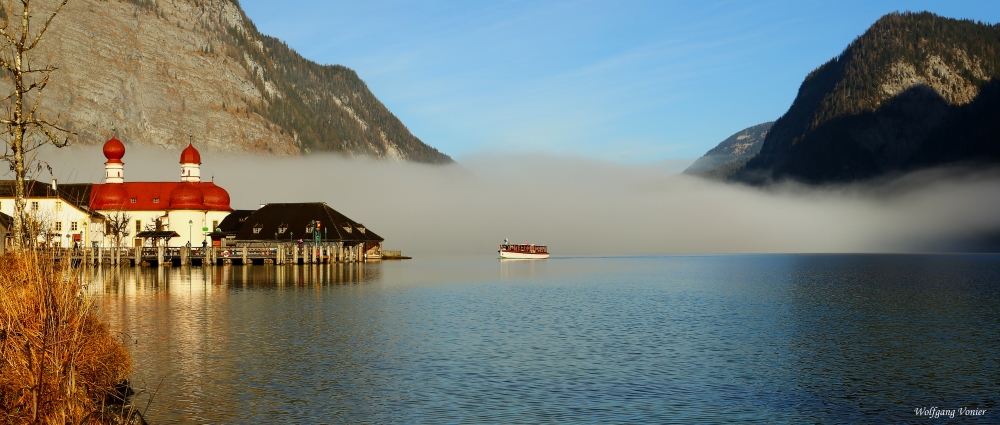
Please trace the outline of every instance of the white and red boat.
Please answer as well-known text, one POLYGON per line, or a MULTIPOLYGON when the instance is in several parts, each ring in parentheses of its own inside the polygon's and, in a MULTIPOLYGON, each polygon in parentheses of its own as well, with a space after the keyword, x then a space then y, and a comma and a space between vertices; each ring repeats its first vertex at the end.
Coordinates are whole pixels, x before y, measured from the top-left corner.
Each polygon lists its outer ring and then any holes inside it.
POLYGON ((526 244, 509 244, 505 238, 504 244, 499 245, 499 253, 501 259, 545 259, 549 257, 547 246, 543 245, 526 244))

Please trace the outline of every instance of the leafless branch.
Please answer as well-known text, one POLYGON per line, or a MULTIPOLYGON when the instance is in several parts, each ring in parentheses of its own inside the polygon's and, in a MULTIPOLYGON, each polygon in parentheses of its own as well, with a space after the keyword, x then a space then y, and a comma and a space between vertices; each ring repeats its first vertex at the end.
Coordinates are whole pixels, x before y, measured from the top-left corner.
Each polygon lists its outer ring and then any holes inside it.
POLYGON ((28 48, 27 46, 27 50, 33 49, 47 30, 50 24, 55 17, 59 12, 68 2, 68 0, 63 0, 57 8, 52 13, 48 18, 42 28, 36 36, 34 40, 28 48))

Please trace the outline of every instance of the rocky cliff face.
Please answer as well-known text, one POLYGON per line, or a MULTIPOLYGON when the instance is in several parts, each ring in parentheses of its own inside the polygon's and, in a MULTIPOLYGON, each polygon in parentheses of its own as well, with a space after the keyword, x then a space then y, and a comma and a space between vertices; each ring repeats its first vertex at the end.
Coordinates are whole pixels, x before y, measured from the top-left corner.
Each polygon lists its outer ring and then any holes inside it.
POLYGON ((758 154, 729 179, 760 184, 782 179, 793 179, 809 183, 849 182, 926 167, 955 163, 1000 164, 1000 76, 1000 26, 944 18, 925 12, 886 15, 846 48, 844 53, 807 75, 790 110, 775 122, 758 154))
MULTIPOLYGON (((100 144, 112 135, 112 128, 125 143, 153 145, 178 150, 192 139, 199 149, 295 155, 313 152, 336 152, 346 155, 437 163, 452 162, 448 156, 421 142, 373 95, 353 71, 343 66, 319 65, 305 59, 278 40, 259 33, 234 0, 72 0, 58 16, 34 56, 36 62, 59 66, 43 96, 43 114, 76 132, 75 140, 81 144, 100 144)), ((50 11, 52 0, 41 1, 41 9, 50 11)))
POLYGON ((765 138, 774 123, 768 122, 747 128, 730 136, 693 163, 682 173, 715 179, 724 179, 743 167, 750 159, 758 154, 765 138))

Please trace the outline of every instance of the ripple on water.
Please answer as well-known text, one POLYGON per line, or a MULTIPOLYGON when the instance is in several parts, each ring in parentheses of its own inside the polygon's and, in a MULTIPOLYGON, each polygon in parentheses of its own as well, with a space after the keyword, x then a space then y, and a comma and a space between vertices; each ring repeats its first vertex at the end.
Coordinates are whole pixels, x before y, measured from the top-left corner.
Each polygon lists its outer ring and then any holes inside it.
POLYGON ((102 304, 110 320, 140 341, 135 347, 137 382, 162 383, 151 408, 159 423, 761 423, 913 422, 915 407, 978 407, 990 409, 986 422, 997 422, 1000 337, 994 330, 1000 322, 1000 256, 822 256, 756 255, 740 256, 551 259, 545 262, 498 263, 494 258, 314 267, 239 267, 125 271, 98 274, 93 289, 102 293, 102 304))

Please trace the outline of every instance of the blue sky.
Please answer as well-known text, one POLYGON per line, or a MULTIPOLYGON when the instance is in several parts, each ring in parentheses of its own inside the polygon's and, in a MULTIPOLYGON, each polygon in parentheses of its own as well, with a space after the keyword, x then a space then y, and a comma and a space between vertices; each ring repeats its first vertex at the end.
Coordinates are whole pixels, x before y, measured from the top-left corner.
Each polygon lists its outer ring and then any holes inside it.
POLYGON ((354 69, 379 99, 420 139, 459 160, 483 154, 542 154, 579 156, 626 163, 647 163, 695 158, 742 128, 779 118, 791 103, 805 74, 838 54, 882 15, 897 10, 928 10, 943 16, 1000 22, 1000 4, 992 1, 709 1, 687 2, 657 1, 350 1, 284 0, 278 8, 272 0, 240 0, 242 6, 261 32, 282 39, 305 57, 322 64, 340 64, 354 69))

